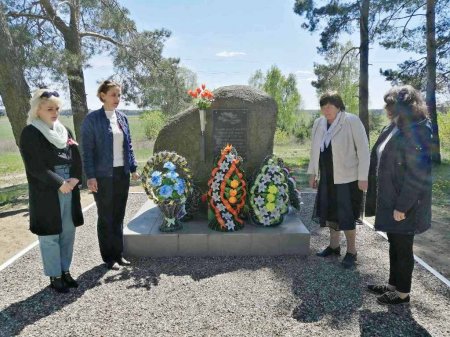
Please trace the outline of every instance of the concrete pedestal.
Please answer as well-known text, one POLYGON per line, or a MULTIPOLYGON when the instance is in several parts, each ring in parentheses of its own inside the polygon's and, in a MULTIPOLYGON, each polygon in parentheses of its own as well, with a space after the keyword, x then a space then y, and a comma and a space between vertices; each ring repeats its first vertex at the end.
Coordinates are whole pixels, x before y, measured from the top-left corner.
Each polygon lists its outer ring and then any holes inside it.
POLYGON ((162 215, 158 207, 152 202, 148 200, 124 229, 124 252, 126 256, 170 257, 175 256, 265 256, 288 255, 308 255, 310 247, 310 234, 297 214, 293 212, 286 215, 282 224, 277 227, 264 227, 246 223, 244 229, 234 232, 220 232, 210 229, 206 218, 197 218, 183 223, 183 229, 172 233, 164 233, 159 231, 159 227, 162 222, 162 215))

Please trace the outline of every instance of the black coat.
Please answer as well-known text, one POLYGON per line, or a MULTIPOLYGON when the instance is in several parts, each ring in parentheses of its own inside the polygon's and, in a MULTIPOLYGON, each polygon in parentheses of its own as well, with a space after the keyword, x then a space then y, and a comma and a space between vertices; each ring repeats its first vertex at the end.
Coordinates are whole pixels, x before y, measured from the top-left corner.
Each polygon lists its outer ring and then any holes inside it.
MULTIPOLYGON (((69 145, 63 156, 60 155, 61 151, 48 141, 42 133, 32 125, 28 125, 23 129, 20 139, 20 150, 24 162, 29 188, 29 201, 30 229, 34 234, 41 235, 49 235, 60 234, 62 231, 62 223, 58 193, 59 188, 63 184, 64 179, 53 171, 55 165, 71 164, 70 176, 81 181, 82 167, 81 158, 77 145, 69 145)), ((84 222, 80 200, 80 192, 77 185, 72 191, 72 218, 75 226, 81 226, 84 222)), ((73 139, 71 132, 69 130, 69 138, 73 139)))
POLYGON ((432 193, 431 158, 431 144, 432 132, 429 120, 425 119, 421 121, 399 129, 397 133, 389 140, 382 152, 377 175, 377 156, 376 149, 386 138, 395 126, 394 123, 384 129, 372 149, 369 173, 369 186, 366 201, 366 216, 375 216, 375 229, 383 232, 406 234, 417 234, 425 231, 431 226, 431 197, 432 193), (393 217, 394 210, 406 213, 406 218, 401 221, 395 221, 393 217))

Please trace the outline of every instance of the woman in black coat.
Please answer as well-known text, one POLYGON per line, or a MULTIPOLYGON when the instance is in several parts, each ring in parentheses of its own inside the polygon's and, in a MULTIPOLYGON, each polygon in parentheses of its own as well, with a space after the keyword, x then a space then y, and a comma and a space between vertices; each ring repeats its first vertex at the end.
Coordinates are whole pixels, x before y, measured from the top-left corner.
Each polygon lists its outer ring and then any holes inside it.
POLYGON ((77 283, 72 277, 69 270, 71 264, 75 234, 75 227, 82 225, 84 221, 81 208, 78 184, 81 179, 82 165, 78 146, 69 130, 59 122, 58 118, 61 101, 57 92, 46 89, 39 89, 33 95, 30 102, 31 106, 27 123, 21 134, 20 141, 20 150, 25 166, 29 189, 29 199, 30 231, 39 236, 39 242, 44 268, 44 274, 50 277, 50 284, 57 292, 68 292, 68 287, 78 287, 77 283))
POLYGON ((407 85, 391 89, 384 97, 387 113, 392 122, 389 126, 384 129, 374 145, 371 155, 371 163, 369 171, 369 185, 366 202, 366 215, 371 216, 375 215, 375 230, 386 232, 389 241, 390 272, 388 285, 368 285, 368 290, 379 295, 377 301, 381 304, 399 304, 409 302, 413 267, 414 267, 413 247, 414 235, 425 231, 431 226, 431 193, 432 189, 431 164, 431 141, 432 135, 431 124, 427 117, 427 108, 420 92, 407 85))

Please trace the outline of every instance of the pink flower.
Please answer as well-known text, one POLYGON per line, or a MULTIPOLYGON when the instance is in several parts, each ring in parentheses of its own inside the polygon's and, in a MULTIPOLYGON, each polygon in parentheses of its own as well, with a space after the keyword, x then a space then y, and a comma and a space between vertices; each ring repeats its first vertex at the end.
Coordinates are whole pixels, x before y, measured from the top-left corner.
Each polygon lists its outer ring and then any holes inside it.
POLYGON ((67 145, 71 146, 73 145, 77 146, 79 145, 74 139, 70 138, 68 138, 67 143, 67 145))

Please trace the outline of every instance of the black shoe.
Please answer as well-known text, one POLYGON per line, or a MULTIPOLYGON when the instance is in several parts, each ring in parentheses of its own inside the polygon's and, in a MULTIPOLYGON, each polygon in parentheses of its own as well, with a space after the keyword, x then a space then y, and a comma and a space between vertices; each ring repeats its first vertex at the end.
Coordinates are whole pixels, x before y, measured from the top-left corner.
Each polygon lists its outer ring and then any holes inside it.
POLYGON ((69 290, 66 286, 61 276, 57 277, 50 277, 50 286, 58 292, 61 293, 68 293, 69 291, 69 290))
POLYGON ((409 294, 406 298, 402 299, 399 296, 396 291, 391 291, 393 292, 387 292, 377 298, 377 302, 380 304, 385 305, 392 305, 408 303, 410 302, 410 298, 409 294))
POLYGON ((119 270, 120 268, 118 263, 114 261, 110 261, 106 263, 106 265, 107 269, 112 270, 119 270))
POLYGON ((354 254, 347 252, 341 263, 342 263, 343 267, 347 269, 354 267, 356 265, 357 255, 356 253, 354 254))
POLYGON ((117 263, 122 266, 128 266, 132 264, 127 260, 125 258, 121 257, 121 258, 117 260, 117 263))
POLYGON ((369 292, 379 295, 381 295, 387 292, 393 291, 394 290, 390 290, 386 285, 368 285, 367 288, 369 292))
POLYGON ((317 256, 322 257, 326 257, 331 255, 335 255, 340 256, 340 246, 339 246, 336 248, 332 248, 329 246, 322 251, 323 252, 316 253, 317 256))
POLYGON ((63 280, 67 287, 72 288, 77 288, 78 286, 78 284, 76 280, 72 278, 72 277, 69 271, 65 272, 63 272, 62 277, 63 280))

